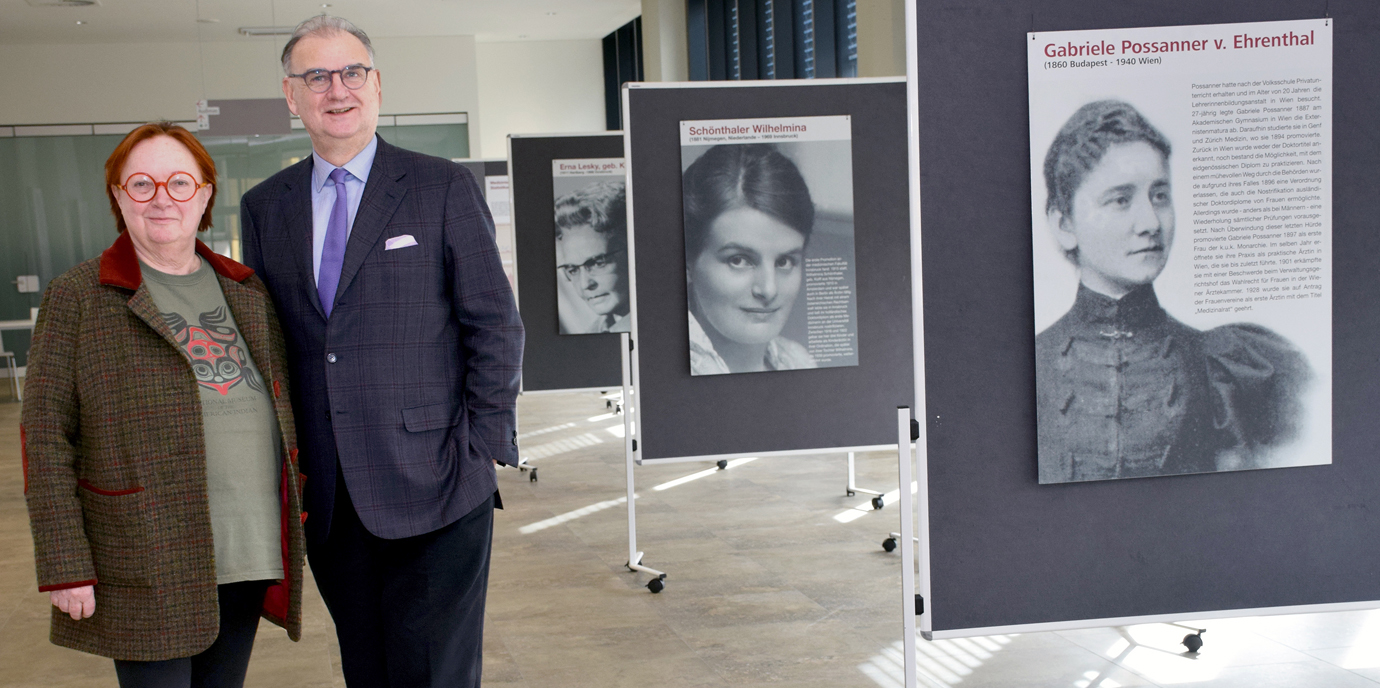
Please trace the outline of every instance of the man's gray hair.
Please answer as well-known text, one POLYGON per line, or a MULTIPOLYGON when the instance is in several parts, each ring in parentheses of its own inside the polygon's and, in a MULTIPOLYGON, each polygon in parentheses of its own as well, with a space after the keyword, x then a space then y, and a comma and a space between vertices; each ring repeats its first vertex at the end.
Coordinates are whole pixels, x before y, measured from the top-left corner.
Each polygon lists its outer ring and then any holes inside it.
POLYGON ((322 14, 308 19, 297 25, 291 37, 286 43, 281 56, 281 62, 285 74, 291 73, 291 57, 294 47, 304 36, 316 35, 346 33, 355 37, 362 43, 368 53, 370 64, 365 66, 374 66, 375 56, 371 41, 366 33, 349 21, 343 18, 322 14))

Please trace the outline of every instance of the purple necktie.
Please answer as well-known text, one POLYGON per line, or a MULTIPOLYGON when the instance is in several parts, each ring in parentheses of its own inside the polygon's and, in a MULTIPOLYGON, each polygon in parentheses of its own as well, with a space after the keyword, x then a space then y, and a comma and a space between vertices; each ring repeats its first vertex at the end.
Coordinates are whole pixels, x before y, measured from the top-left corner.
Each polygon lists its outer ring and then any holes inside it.
POLYGON ((334 182, 336 194, 334 204, 328 223, 321 257, 317 286, 319 299, 326 315, 329 319, 340 278, 348 235, 348 202, 345 181, 348 172, 343 168, 336 168, 330 174, 330 179, 334 182))

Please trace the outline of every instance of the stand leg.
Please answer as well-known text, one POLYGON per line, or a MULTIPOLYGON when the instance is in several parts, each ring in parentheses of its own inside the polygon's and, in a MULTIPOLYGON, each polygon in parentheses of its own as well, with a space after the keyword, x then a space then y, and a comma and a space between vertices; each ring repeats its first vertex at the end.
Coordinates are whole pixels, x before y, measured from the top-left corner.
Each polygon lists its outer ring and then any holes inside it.
POLYGON ((873 501, 874 508, 881 509, 884 504, 882 498, 883 493, 869 489, 861 488, 856 485, 855 466, 855 452, 848 452, 847 457, 847 482, 846 495, 851 497, 858 493, 873 495, 876 497, 873 501))
POLYGON ((898 475, 900 486, 900 545, 902 562, 903 650, 906 688, 916 688, 917 675, 916 656, 917 648, 915 566, 915 553, 913 521, 914 517, 913 503, 910 488, 912 480, 912 465, 910 409, 906 407, 897 407, 898 475))
POLYGON ((628 561, 626 565, 629 571, 646 573, 655 577, 646 586, 651 592, 658 593, 664 588, 666 576, 664 572, 641 565, 643 553, 637 550, 634 465, 635 464, 633 444, 634 440, 633 416, 635 408, 632 398, 633 392, 630 381, 630 337, 626 332, 620 335, 622 350, 623 376, 623 394, 620 412, 623 416, 625 445, 625 459, 628 529, 628 561))

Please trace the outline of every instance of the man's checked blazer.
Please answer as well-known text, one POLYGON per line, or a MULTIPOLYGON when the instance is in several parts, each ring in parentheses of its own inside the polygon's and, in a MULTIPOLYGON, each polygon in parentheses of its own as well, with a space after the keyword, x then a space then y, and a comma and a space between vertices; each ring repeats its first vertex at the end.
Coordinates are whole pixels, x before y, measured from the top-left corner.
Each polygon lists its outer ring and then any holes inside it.
POLYGON ((394 147, 381 139, 347 244, 340 281, 329 320, 317 299, 312 250, 311 156, 269 178, 242 196, 241 217, 244 262, 262 277, 275 300, 287 340, 302 471, 306 476, 307 539, 315 544, 325 542, 335 498, 337 462, 363 525, 376 536, 393 539, 428 533, 456 521, 497 491, 493 461, 517 465, 515 404, 525 337, 512 292, 502 268, 489 212, 473 175, 459 164, 394 147))

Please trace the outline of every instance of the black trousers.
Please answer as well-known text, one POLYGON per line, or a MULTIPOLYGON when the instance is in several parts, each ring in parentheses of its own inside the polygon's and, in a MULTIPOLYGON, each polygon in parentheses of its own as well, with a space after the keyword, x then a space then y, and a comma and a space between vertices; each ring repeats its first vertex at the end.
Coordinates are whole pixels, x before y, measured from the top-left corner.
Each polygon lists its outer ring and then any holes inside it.
POLYGON ((493 497, 453 523, 430 533, 396 540, 382 539, 368 532, 360 521, 343 481, 338 478, 332 519, 326 543, 309 547, 309 559, 313 576, 336 625, 346 683, 353 688, 480 687, 483 623, 493 526, 493 497))
POLYGON ((241 688, 244 682, 266 590, 271 582, 264 580, 218 585, 220 624, 219 635, 209 648, 194 656, 160 661, 114 661, 120 688, 241 688))

